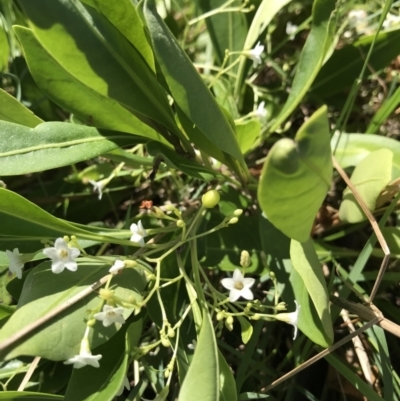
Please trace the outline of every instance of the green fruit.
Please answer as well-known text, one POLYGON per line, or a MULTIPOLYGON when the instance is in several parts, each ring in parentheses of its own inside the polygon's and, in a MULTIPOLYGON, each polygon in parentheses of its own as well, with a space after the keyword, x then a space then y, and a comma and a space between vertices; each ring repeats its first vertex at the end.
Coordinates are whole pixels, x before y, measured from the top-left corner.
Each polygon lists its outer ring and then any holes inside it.
POLYGON ((220 200, 220 196, 217 190, 211 190, 207 192, 202 196, 202 203, 204 207, 208 208, 212 208, 214 207, 218 204, 220 200))

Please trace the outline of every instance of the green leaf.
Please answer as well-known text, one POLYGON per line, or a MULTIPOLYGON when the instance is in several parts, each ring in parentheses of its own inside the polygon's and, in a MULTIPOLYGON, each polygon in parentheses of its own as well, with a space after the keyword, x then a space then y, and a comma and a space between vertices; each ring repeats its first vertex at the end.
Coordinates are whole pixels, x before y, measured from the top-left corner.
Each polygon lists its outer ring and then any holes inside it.
POLYGON ((40 124, 34 128, 30 128, 9 122, 0 121, 0 176, 25 174, 65 166, 89 159, 110 151, 121 146, 132 145, 138 142, 135 136, 86 126, 60 122, 48 122, 40 124))
POLYGON ((385 137, 380 135, 369 135, 353 133, 349 134, 342 133, 341 135, 335 133, 332 138, 331 143, 332 150, 336 159, 343 169, 352 166, 357 166, 370 152, 384 148, 389 149, 393 152, 392 175, 393 180, 400 177, 400 142, 392 138, 385 137))
POLYGON ((175 102, 183 112, 201 131, 211 142, 221 150, 236 159, 243 165, 244 161, 232 127, 190 60, 166 26, 149 1, 145 1, 144 13, 153 44, 154 50, 162 71, 175 102))
MULTIPOLYGON (((330 305, 329 296, 325 281, 319 261, 311 239, 303 243, 293 240, 291 241, 290 254, 293 267, 299 274, 311 298, 324 329, 324 337, 326 342, 325 346, 332 344, 334 336, 329 306, 330 305)), ((312 327, 304 327, 304 324, 301 329, 308 337, 308 333, 319 328, 316 324, 312 327)), ((299 304, 302 301, 298 300, 299 304)))
POLYGON ((245 318, 241 316, 237 316, 237 318, 240 324, 241 328, 241 337, 244 344, 247 344, 249 340, 250 340, 253 333, 253 327, 249 321, 245 318))
POLYGON ((220 401, 237 401, 237 397, 236 384, 231 370, 222 353, 218 349, 218 359, 220 375, 220 401))
POLYGON ((40 118, 35 115, 27 108, 15 98, 0 88, 0 120, 16 123, 32 128, 43 122, 40 118))
MULTIPOLYGON (((5 189, 0 189, 0 220, 2 224, 0 226, 0 240, 5 237, 9 240, 10 236, 19 237, 18 240, 29 240, 46 238, 51 239, 65 235, 75 235, 80 238, 103 242, 107 242, 119 244, 127 246, 133 246, 130 241, 117 238, 115 230, 100 229, 95 227, 81 225, 67 222, 48 213, 39 207, 13 192, 5 189)), ((129 238, 129 230, 125 236, 129 238)))
POLYGON ((11 401, 17 400, 18 401, 41 401, 64 400, 64 397, 59 395, 41 393, 39 392, 31 392, 23 391, 25 392, 17 391, 7 391, 3 392, 0 392, 0 400, 11 401))
POLYGON ((251 120, 245 123, 240 123, 236 124, 236 133, 239 145, 241 150, 243 154, 246 154, 253 146, 256 140, 260 134, 260 125, 259 121, 255 120, 251 120))
POLYGON ((151 124, 155 121, 163 125, 179 136, 180 132, 175 123, 165 92, 158 82, 154 73, 134 47, 101 15, 93 8, 71 0, 39 0, 34 4, 28 0, 21 0, 19 3, 30 20, 30 26, 40 43, 61 66, 77 79, 103 96, 112 98, 127 108, 147 123, 151 124))
POLYGON ((179 399, 187 401, 220 401, 220 384, 218 360, 218 351, 216 343, 215 335, 210 316, 207 313, 203 315, 203 321, 194 355, 188 371, 186 375, 179 394, 179 399), (201 391, 199 391, 199 383, 201 383, 201 391))
MULTIPOLYGON (((84 289, 90 286, 108 273, 109 266, 93 263, 80 263, 76 272, 65 271, 58 275, 52 274, 50 262, 44 262, 32 270, 26 279, 16 312, 10 318, 0 331, 0 341, 3 341, 65 302, 84 289)), ((23 343, 19 344, 6 355, 5 359, 9 360, 20 355, 40 356, 55 361, 67 360, 79 353, 80 343, 86 328, 86 320, 88 316, 88 310, 94 310, 99 307, 101 301, 95 292, 89 295, 42 326, 39 332, 30 333, 23 343)), ((132 296, 139 303, 142 298, 140 294, 145 286, 145 279, 134 269, 125 269, 122 274, 114 276, 112 284, 116 286, 115 295, 125 300, 132 296)), ((91 347, 94 348, 111 338, 118 331, 115 325, 105 328, 101 322, 97 322, 91 335, 91 347)), ((134 311, 126 309, 124 313, 125 319, 134 311)))
MULTIPOLYGON (((245 16, 242 12, 233 12, 226 12, 216 13, 205 20, 208 32, 212 40, 214 51, 218 60, 218 64, 222 64, 225 57, 225 51, 242 51, 247 31, 247 22, 245 16)), ((226 0, 199 0, 198 2, 203 13, 207 13, 216 9, 226 4, 226 0)), ((243 3, 239 0, 235 0, 228 5, 231 7, 240 7, 243 3)))
POLYGON ((357 389, 363 394, 368 401, 386 401, 376 393, 371 386, 362 379, 347 366, 336 356, 333 354, 328 354, 325 358, 333 368, 349 381, 357 389))
POLYGON ((142 323, 141 319, 137 319, 133 324, 126 323, 120 331, 108 341, 91 351, 95 355, 101 354, 100 367, 94 368, 90 366, 86 366, 80 369, 74 369, 68 386, 65 395, 65 401, 97 401, 112 400, 120 388, 127 374, 129 353, 131 350, 129 344, 127 330, 132 330, 139 331, 139 337, 142 329, 142 323))
POLYGON ((218 172, 216 172, 209 168, 207 168, 194 161, 179 155, 175 151, 160 143, 156 142, 149 142, 146 146, 148 151, 150 155, 155 156, 156 161, 162 161, 169 167, 174 169, 179 170, 188 175, 192 177, 200 179, 205 181, 209 181, 219 176, 218 172))
POLYGON ((45 95, 63 108, 71 112, 82 121, 97 127, 135 134, 150 139, 164 141, 163 137, 138 118, 115 100, 98 92, 82 82, 69 72, 58 62, 52 56, 38 41, 31 30, 23 27, 15 26, 14 30, 22 44, 29 69, 35 81, 45 95))
POLYGON ((132 44, 142 56, 153 71, 155 70, 154 56, 151 47, 148 42, 143 24, 132 1, 128 0, 121 0, 115 3, 111 3, 106 0, 83 0, 81 1, 95 8, 132 44))
POLYGON ((334 40, 335 18, 334 12, 336 0, 316 0, 313 2, 312 17, 312 26, 300 56, 296 69, 296 74, 293 81, 289 96, 283 108, 274 122, 268 131, 272 133, 289 117, 304 97, 317 75, 328 53, 330 47, 334 40))
MULTIPOLYGON (((262 0, 253 18, 244 43, 243 48, 245 50, 249 50, 254 47, 258 38, 267 27, 278 12, 287 4, 292 0, 262 0)), ((239 64, 238 73, 235 83, 235 90, 234 92, 237 97, 241 89, 246 68, 246 63, 249 60, 244 56, 242 56, 239 64)))
MULTIPOLYGON (((319 73, 311 89, 313 93, 325 99, 330 96, 339 92, 352 85, 354 81, 358 78, 364 64, 366 56, 372 43, 376 34, 362 37, 353 43, 333 52, 332 56, 323 67, 319 73)), ((380 32, 376 40, 373 51, 368 63, 372 71, 379 71, 389 65, 392 60, 397 57, 400 51, 400 29, 395 30, 380 32)))
POLYGON ((7 71, 8 71, 9 66, 10 48, 9 41, 6 34, 4 20, 0 18, 0 72, 7 71))
POLYGON ((332 167, 327 110, 325 106, 317 110, 303 125, 297 133, 294 141, 287 138, 282 139, 275 143, 267 156, 261 176, 258 192, 258 199, 262 209, 272 223, 287 236, 301 242, 306 241, 309 237, 316 214, 331 185, 332 167))
MULTIPOLYGON (((391 180, 392 163, 393 153, 388 149, 382 149, 372 152, 361 161, 354 170, 350 180, 370 211, 375 209, 376 200, 381 192, 391 180)), ((343 221, 351 223, 361 222, 367 218, 348 186, 343 193, 343 197, 339 212, 339 218, 343 221)))
POLYGON ((378 133, 380 128, 385 122, 388 118, 398 106, 400 103, 400 87, 398 87, 394 93, 388 98, 383 101, 378 110, 373 117, 368 126, 366 132, 368 134, 374 134, 378 133))

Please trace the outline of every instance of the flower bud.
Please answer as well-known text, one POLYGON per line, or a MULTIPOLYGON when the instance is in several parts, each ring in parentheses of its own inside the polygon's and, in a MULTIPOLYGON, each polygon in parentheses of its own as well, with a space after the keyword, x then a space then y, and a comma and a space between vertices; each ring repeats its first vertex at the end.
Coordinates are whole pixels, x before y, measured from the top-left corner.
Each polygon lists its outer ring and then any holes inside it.
POLYGON ((233 317, 230 315, 226 318, 226 322, 228 325, 232 325, 234 321, 233 317))
POLYGON ((240 261, 240 265, 244 268, 246 268, 250 266, 251 262, 250 256, 248 251, 244 250, 241 253, 240 261))
POLYGON ((233 324, 229 324, 227 320, 225 322, 225 327, 230 331, 234 330, 233 329, 233 324))
POLYGON ((175 335, 175 331, 170 327, 169 326, 168 331, 167 333, 168 337, 173 338, 175 335))
POLYGON ((221 311, 217 313, 216 318, 219 322, 220 321, 224 318, 224 312, 221 311))
POLYGON ((238 222, 238 218, 236 217, 231 218, 228 222, 228 224, 236 224, 238 222))
POLYGON ((251 316, 251 319, 254 320, 259 320, 261 318, 260 314, 253 314, 255 315, 251 316))
POLYGON ((288 308, 286 308, 286 304, 285 302, 282 302, 278 303, 275 307, 275 309, 278 311, 284 311, 288 308))
POLYGON ((161 338, 161 342, 164 347, 168 347, 170 346, 170 342, 168 338, 164 336, 161 338))
POLYGON ((134 260, 124 260, 124 263, 126 267, 128 267, 133 268, 137 266, 139 264, 134 260))
POLYGON ((168 378, 169 377, 171 372, 169 372, 171 371, 167 368, 164 373, 165 378, 168 378))
POLYGON ((238 217, 242 215, 243 211, 242 209, 236 209, 233 213, 234 216, 238 217))
POLYGON ((91 319, 89 320, 88 320, 86 324, 87 324, 88 327, 93 327, 95 325, 96 321, 96 319, 91 319))
POLYGON ((220 196, 217 190, 211 190, 207 192, 202 196, 202 203, 204 207, 208 208, 212 208, 214 207, 218 204, 220 200, 220 196))
POLYGON ((270 275, 271 280, 275 280, 276 277, 274 272, 270 271, 272 272, 269 272, 269 277, 270 275))
POLYGON ((182 228, 183 226, 184 228, 185 224, 183 220, 179 219, 176 223, 178 227, 182 228))
POLYGON ((108 301, 112 300, 114 296, 114 292, 113 290, 105 289, 101 288, 103 289, 100 289, 99 294, 100 298, 104 300, 108 301))

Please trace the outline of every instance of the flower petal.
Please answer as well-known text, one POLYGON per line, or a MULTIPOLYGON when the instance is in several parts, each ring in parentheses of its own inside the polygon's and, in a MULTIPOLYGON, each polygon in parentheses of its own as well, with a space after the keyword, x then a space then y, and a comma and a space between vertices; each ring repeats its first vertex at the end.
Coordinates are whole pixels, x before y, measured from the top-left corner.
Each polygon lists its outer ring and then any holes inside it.
POLYGON ((234 289, 231 290, 229 294, 229 298, 230 302, 235 302, 240 298, 242 290, 238 290, 234 288, 234 289))
POLYGON ((255 281, 255 279, 253 278, 244 278, 242 282, 244 287, 246 288, 250 288, 254 285, 255 281))
POLYGON ((240 296, 247 300, 253 300, 254 298, 253 292, 248 288, 244 287, 240 292, 240 296))
POLYGON ((221 280, 221 283, 223 287, 229 290, 233 290, 234 289, 234 285, 235 283, 234 279, 230 278, 225 278, 221 280))
POLYGON ((65 263, 65 267, 69 270, 72 271, 76 271, 78 267, 76 262, 74 261, 69 261, 65 263))
POLYGON ((236 282, 243 282, 244 277, 243 276, 240 270, 241 269, 236 268, 233 274, 233 280, 236 282))
POLYGON ((53 273, 58 274, 64 271, 65 265, 63 261, 58 260, 53 262, 52 261, 51 269, 53 273))

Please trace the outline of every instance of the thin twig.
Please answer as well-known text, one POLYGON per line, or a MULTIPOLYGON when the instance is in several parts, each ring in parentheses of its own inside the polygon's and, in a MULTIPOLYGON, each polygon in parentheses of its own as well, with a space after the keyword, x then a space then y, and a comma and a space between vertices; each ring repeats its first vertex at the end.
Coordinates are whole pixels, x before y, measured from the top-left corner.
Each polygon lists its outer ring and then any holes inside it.
POLYGON ((332 352, 346 343, 353 338, 359 335, 375 324, 377 324, 381 318, 376 316, 363 326, 347 336, 333 345, 322 351, 302 364, 273 382, 270 385, 263 389, 263 392, 267 392, 290 378, 311 365, 332 352))
POLYGON ((25 387, 29 381, 41 358, 41 357, 36 356, 33 360, 21 383, 17 391, 24 391, 25 387))
MULTIPOLYGON (((368 383, 372 386, 374 381, 373 376, 372 370, 370 365, 368 356, 360 337, 356 336, 352 340, 354 347, 354 349, 358 359, 365 378, 368 383)), ((341 313, 340 313, 350 332, 354 332, 355 328, 353 324, 350 319, 348 311, 344 309, 342 309, 341 313)))
POLYGON ((381 282, 390 258, 390 250, 382 234, 378 224, 375 218, 370 211, 361 197, 357 190, 352 183, 346 173, 341 167, 333 156, 333 164, 335 168, 343 179, 349 188, 352 192, 355 198, 369 220, 372 227, 382 249, 384 253, 384 257, 382 261, 381 265, 368 301, 370 303, 372 303, 381 282))

